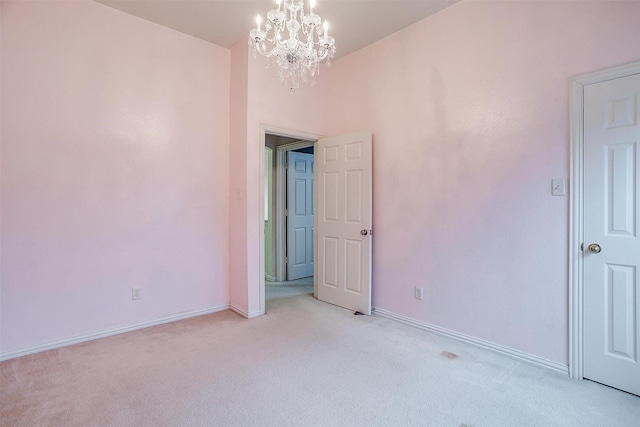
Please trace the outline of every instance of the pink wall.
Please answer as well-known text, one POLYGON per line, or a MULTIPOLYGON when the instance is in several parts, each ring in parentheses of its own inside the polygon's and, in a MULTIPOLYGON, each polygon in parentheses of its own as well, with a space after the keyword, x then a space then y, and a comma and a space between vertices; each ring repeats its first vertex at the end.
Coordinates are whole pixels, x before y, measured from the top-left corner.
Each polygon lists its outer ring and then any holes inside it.
POLYGON ((248 68, 247 43, 245 39, 231 48, 231 86, 230 109, 231 113, 230 130, 230 190, 231 194, 230 205, 230 244, 229 248, 230 258, 230 303, 235 310, 243 313, 248 313, 247 262, 246 178, 247 107, 248 99, 247 88, 248 68))
POLYGON ((640 2, 462 2, 337 62, 329 75, 329 104, 326 135, 371 128, 374 133, 374 226, 373 303, 377 307, 564 364, 568 362, 568 197, 551 197, 551 178, 569 178, 568 81, 571 76, 640 59, 640 2), (414 286, 424 286, 424 301, 414 299, 414 286))
POLYGON ((229 166, 229 87, 230 51, 133 17, 91 1, 2 3, 2 58, 1 271, 1 353, 122 326, 155 320, 167 315, 226 306, 229 300, 229 166), (131 287, 142 287, 142 301, 131 301, 131 287))

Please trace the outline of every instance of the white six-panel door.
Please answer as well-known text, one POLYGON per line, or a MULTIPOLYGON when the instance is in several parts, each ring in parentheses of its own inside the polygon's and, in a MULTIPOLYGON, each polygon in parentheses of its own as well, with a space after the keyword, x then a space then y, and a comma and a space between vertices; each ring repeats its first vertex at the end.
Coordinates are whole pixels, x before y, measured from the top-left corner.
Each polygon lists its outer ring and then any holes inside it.
POLYGON ((371 133, 358 133, 318 140, 316 145, 317 193, 316 227, 317 233, 317 254, 316 277, 318 299, 365 314, 371 314, 371 276, 372 182, 372 140, 371 133))
POLYGON ((638 235, 640 224, 640 110, 640 74, 584 86, 584 284, 583 295, 584 339, 583 362, 584 377, 640 396, 640 287, 639 283, 640 253, 640 239, 638 235))
POLYGON ((313 240, 314 236, 314 155, 312 154, 289 151, 287 162, 287 281, 314 275, 314 256, 313 252, 314 244, 313 240))

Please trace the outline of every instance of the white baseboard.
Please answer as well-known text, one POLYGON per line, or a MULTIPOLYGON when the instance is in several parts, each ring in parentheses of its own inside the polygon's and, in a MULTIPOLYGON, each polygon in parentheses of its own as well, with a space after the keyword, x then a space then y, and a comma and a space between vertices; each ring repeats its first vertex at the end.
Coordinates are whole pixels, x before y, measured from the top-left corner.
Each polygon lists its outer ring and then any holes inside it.
POLYGON ((262 315, 265 313, 258 311, 252 312, 250 313, 246 310, 236 305, 232 304, 230 304, 229 308, 236 313, 248 319, 254 318, 262 315))
POLYGON ((198 316, 215 313, 229 309, 229 304, 205 309, 190 311, 164 317, 152 321, 144 322, 132 325, 110 329, 94 333, 86 334, 70 338, 47 343, 42 345, 35 346, 7 352, 0 353, 0 362, 6 360, 12 359, 45 351, 81 343, 111 336, 145 328, 198 316))
POLYGON ((249 313, 247 317, 249 319, 250 319, 261 316, 265 313, 260 311, 254 311, 256 312, 249 313))
POLYGON ((568 366, 500 345, 487 341, 460 333, 401 315, 379 308, 374 308, 374 314, 386 318, 411 326, 471 344, 494 351, 523 362, 548 369, 568 375, 569 373, 568 366))
POLYGON ((230 304, 229 309, 243 317, 248 318, 248 312, 242 308, 234 304, 230 304))
POLYGON ((268 282, 273 282, 277 281, 275 276, 267 275, 265 275, 265 280, 268 282))

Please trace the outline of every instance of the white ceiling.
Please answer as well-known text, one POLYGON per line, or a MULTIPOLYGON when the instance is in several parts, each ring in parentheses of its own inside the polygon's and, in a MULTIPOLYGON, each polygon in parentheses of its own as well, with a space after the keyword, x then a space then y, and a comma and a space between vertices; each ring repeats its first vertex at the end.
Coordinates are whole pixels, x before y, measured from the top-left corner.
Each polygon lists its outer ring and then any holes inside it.
MULTIPOLYGON (((255 18, 259 13, 264 19, 267 12, 275 6, 275 0, 94 0, 105 5, 227 48, 242 40, 255 25, 255 18)), ((330 23, 329 33, 336 39, 336 58, 346 55, 429 16, 453 4, 459 0, 316 0, 315 12, 330 23)), ((309 1, 305 0, 305 10, 309 1)))

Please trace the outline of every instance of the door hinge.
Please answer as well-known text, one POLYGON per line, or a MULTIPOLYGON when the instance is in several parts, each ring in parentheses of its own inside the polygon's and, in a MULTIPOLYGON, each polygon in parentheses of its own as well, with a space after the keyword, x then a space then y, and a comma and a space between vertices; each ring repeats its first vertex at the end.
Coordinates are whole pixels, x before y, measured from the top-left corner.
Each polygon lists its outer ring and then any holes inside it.
POLYGON ((285 209, 284 214, 286 216, 288 216, 288 209, 285 209))
POLYGON ((288 263, 288 257, 285 257, 285 264, 288 263))

